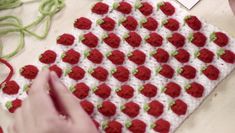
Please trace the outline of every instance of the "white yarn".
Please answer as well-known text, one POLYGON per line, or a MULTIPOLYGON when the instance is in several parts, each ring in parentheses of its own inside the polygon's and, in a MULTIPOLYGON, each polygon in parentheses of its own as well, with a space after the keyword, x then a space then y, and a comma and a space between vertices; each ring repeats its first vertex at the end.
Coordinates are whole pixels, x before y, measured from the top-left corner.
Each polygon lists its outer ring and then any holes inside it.
MULTIPOLYGON (((168 110, 168 104, 171 98, 163 93, 160 93, 160 88, 170 81, 159 75, 155 75, 155 68, 160 65, 151 57, 149 57, 149 53, 154 49, 152 46, 143 43, 139 49, 143 51, 147 56, 145 65, 152 70, 152 76, 149 81, 159 88, 156 98, 158 100, 164 105, 164 113, 160 117, 168 120, 171 124, 170 133, 174 132, 182 123, 200 104, 215 88, 219 82, 227 76, 234 69, 234 65, 228 64, 220 59, 214 60, 212 64, 219 68, 221 72, 220 78, 216 81, 212 81, 208 79, 203 75, 197 74, 196 78, 193 80, 201 84, 205 87, 205 92, 203 98, 197 99, 189 95, 183 90, 179 98, 183 100, 188 106, 188 110, 186 115, 179 117, 170 110, 168 110)), ((59 55, 68 49, 73 48, 83 55, 79 64, 85 71, 98 65, 91 64, 91 62, 84 58, 83 53, 88 48, 78 41, 77 37, 74 45, 71 47, 66 47, 58 45, 53 45, 52 49, 59 55)), ((142 120, 147 124, 146 132, 148 133, 155 132, 150 127, 151 122, 157 119, 144 112, 143 107, 144 104, 150 102, 147 98, 140 94, 139 95, 136 89, 135 96, 131 99, 141 106, 141 113, 136 117, 142 120)), ((178 31, 187 37, 192 31, 188 26, 182 27, 184 16, 190 15, 176 3, 171 0, 170 1, 176 8, 176 12, 173 18, 177 19, 181 24, 182 28, 178 31)), ((193 54, 198 48, 188 42, 184 47, 187 50, 192 54, 188 64, 193 66, 199 71, 205 64, 199 60, 194 58, 193 54)), ((0 90, 0 103, 5 109, 5 104, 7 101, 15 99, 16 97, 23 99, 27 97, 26 93, 21 90, 18 95, 11 96, 3 94, 0 90)), ((104 32, 100 27, 95 25, 96 20, 100 19, 100 16, 91 13, 87 15, 93 22, 92 29, 91 31, 100 38, 104 32)), ((157 19, 160 24, 166 17, 161 11, 157 11, 156 7, 157 3, 162 1, 154 0, 144 0, 152 3, 155 12, 151 16, 157 19)), ((208 38, 212 32, 220 30, 217 28, 204 22, 201 30, 208 38)), ((123 104, 126 102, 117 96, 113 90, 109 99, 119 108, 123 104)), ((81 80, 91 87, 98 85, 98 81, 88 74, 86 74, 85 78, 81 80)), ((118 109, 117 110, 117 114, 113 117, 124 125, 129 118, 118 109)), ((185 84, 189 82, 189 81, 180 76, 175 74, 175 77, 171 80, 177 83, 183 88, 185 84)), ((111 75, 106 83, 114 89, 118 88, 121 83, 116 80, 111 75)), ((120 46, 119 50, 123 51, 126 54, 136 49, 131 47, 124 41, 123 41, 120 46)), ((133 88, 138 89, 142 82, 132 76, 128 82, 133 88)), ((19 84, 22 89, 25 84, 29 84, 30 83, 18 74, 14 78, 19 84)), ((165 38, 162 48, 170 53, 175 50, 174 46, 166 41, 165 38)), ((104 54, 112 49, 104 43, 99 43, 97 48, 104 54)), ((103 101, 94 94, 90 93, 88 99, 95 105, 103 101)), ((92 117, 102 124, 102 121, 108 120, 96 110, 92 117)), ((214 52, 215 54, 219 47, 208 40, 207 43, 206 48, 214 52)), ((118 21, 122 14, 116 11, 113 11, 106 15, 118 21)), ((105 60, 101 65, 109 71, 115 67, 109 60, 105 60)), ((121 26, 116 28, 114 32, 121 37, 128 31, 123 27, 121 26)), ((178 68, 183 65, 173 58, 172 57, 169 63, 174 69, 178 68)), ((133 62, 126 60, 124 65, 130 71, 137 67, 133 62)), ((62 79, 68 87, 75 84, 76 82, 67 77, 62 77, 62 79)), ((164 28, 158 28, 157 32, 165 37, 171 33, 171 32, 164 28)), ((142 37, 142 38, 150 32, 140 27, 136 30, 142 37)), ((76 37, 89 31, 81 31, 77 29, 74 29, 70 32, 76 37)), ((235 41, 231 38, 229 45, 225 48, 232 50, 235 54, 235 41)), ((57 58, 57 65, 61 67, 64 70, 70 66, 57 58)), ((138 21, 144 16, 138 11, 131 13, 138 21)), ((109 5, 112 6, 113 2, 117 2, 122 0, 102 0, 109 5)), ((38 61, 33 64, 39 68, 45 66, 38 61)), ((137 0, 125 0, 133 5, 137 0)), ((128 132, 126 128, 123 128, 123 132, 128 132)))

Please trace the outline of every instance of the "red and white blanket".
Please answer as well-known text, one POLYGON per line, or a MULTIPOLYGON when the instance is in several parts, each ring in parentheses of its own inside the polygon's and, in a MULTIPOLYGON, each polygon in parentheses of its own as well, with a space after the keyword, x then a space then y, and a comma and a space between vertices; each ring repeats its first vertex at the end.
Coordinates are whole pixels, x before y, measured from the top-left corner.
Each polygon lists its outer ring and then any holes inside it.
POLYGON ((2 106, 12 112, 21 105, 21 101, 27 97, 27 92, 30 87, 32 81, 36 76, 39 70, 47 66, 51 71, 55 71, 71 92, 81 101, 81 105, 94 121, 101 132, 114 133, 128 132, 137 133, 151 132, 168 133, 174 132, 182 123, 201 103, 215 88, 219 82, 223 80, 234 69, 234 63, 235 41, 225 33, 217 28, 204 22, 195 16, 189 14, 176 3, 172 1, 144 0, 140 1, 134 0, 104 0, 93 5, 90 12, 87 16, 76 19, 74 23, 74 28, 72 31, 59 36, 51 49, 46 51, 40 55, 38 60, 29 65, 22 67, 19 73, 11 80, 2 85, 0 93, 0 102, 2 106))

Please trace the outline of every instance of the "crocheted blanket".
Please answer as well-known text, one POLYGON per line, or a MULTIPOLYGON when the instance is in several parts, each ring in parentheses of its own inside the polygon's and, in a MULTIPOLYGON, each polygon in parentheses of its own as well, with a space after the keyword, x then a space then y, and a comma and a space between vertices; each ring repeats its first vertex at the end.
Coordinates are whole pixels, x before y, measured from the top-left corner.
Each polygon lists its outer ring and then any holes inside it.
POLYGON ((230 74, 234 67, 234 63, 235 41, 224 32, 213 26, 188 13, 173 1, 143 0, 144 1, 130 0, 104 0, 93 5, 90 12, 87 16, 76 19, 72 31, 59 36, 52 48, 40 54, 38 61, 34 62, 21 68, 19 73, 11 80, 6 82, 2 87, 0 94, 0 102, 3 107, 13 113, 17 107, 21 106, 21 101, 26 97, 32 81, 43 67, 48 67, 51 71, 55 71, 64 83, 80 101, 83 108, 91 117, 94 121, 97 127, 101 132, 114 133, 124 132, 141 133, 148 132, 171 133, 175 131, 182 123, 203 101, 228 74, 230 74))

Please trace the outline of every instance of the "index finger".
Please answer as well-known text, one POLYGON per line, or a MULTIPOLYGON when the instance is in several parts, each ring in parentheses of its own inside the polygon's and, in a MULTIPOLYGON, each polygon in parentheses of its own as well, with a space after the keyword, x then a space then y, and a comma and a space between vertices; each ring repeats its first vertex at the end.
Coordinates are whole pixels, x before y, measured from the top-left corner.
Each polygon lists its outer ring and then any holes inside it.
POLYGON ((47 117, 50 116, 54 116, 58 113, 55 108, 55 107, 51 98, 49 95, 48 91, 49 71, 50 70, 46 69, 39 73, 39 74, 34 81, 29 92, 29 99, 30 105, 32 109, 32 114, 33 112, 34 116, 38 116, 43 118, 43 116, 47 117))

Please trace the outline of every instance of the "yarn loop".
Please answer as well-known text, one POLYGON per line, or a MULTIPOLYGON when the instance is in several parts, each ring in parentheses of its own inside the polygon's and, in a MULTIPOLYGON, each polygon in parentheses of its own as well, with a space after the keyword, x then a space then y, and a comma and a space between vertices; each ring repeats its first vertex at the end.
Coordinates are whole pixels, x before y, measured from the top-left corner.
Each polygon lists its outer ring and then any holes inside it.
MULTIPOLYGON (((41 0, 39 8, 40 16, 38 16, 36 20, 25 26, 22 23, 19 18, 18 18, 14 16, 4 16, 0 17, 0 37, 2 37, 7 34, 12 33, 18 33, 19 35, 19 40, 18 45, 15 50, 9 53, 4 55, 0 54, 0 58, 8 59, 16 55, 17 54, 24 48, 25 44, 25 35, 35 36, 34 37, 41 40, 42 39, 46 38, 48 34, 50 28, 52 17, 58 12, 65 6, 64 0, 41 0), (43 23, 45 23, 45 27, 44 31, 40 34, 33 31, 32 29, 38 26, 43 23)), ((9 9, 17 7, 23 4, 20 0, 4 0, 0 2, 0 10, 9 9)), ((2 51, 4 44, 0 44, 3 45, 1 49, 2 51)))

